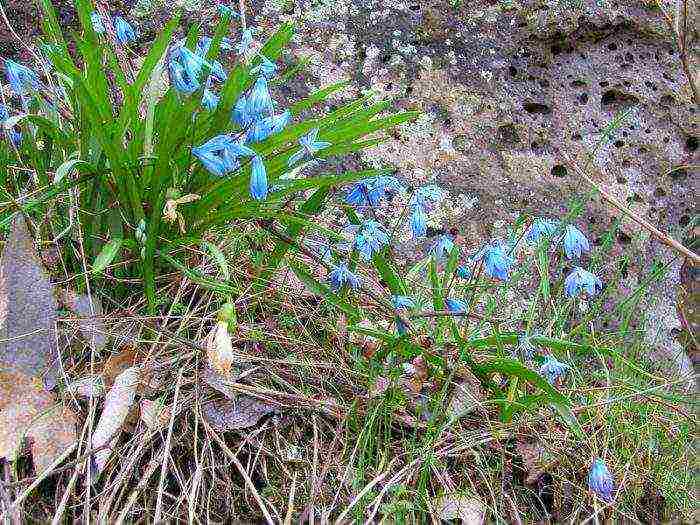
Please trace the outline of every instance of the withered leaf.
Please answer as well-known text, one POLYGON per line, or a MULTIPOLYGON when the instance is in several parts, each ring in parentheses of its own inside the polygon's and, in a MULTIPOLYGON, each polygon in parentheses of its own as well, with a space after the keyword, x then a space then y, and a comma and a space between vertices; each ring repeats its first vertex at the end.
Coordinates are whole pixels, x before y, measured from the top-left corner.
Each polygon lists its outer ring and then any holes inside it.
POLYGON ((276 411, 276 407, 250 396, 244 395, 239 395, 234 400, 226 399, 209 401, 202 406, 202 414, 209 424, 215 429, 220 431, 237 430, 248 428, 257 424, 260 419, 266 415, 276 411))
POLYGON ((547 466, 544 447, 538 442, 531 443, 518 440, 516 443, 516 449, 522 459, 524 469, 526 474, 525 479, 525 484, 530 485, 535 484, 540 477, 545 473, 547 466))
POLYGON ((39 379, 15 372, 0 371, 0 456, 12 461, 21 453, 23 439, 28 438, 37 476, 41 474, 47 467, 76 441, 76 415, 62 403, 58 401, 53 393, 45 391, 39 379))
POLYGON ((106 343, 106 339, 105 335, 107 331, 106 327, 102 319, 103 311, 101 301, 96 297, 91 297, 85 294, 79 294, 72 290, 67 290, 62 293, 62 299, 68 309, 78 315, 78 328, 84 340, 95 351, 99 351, 103 349, 106 343))
POLYGON ((460 520, 463 525, 482 525, 485 520, 486 508, 483 502, 476 498, 454 494, 444 496, 438 499, 435 503, 436 514, 438 519, 447 521, 454 520, 460 520))
POLYGON ((56 341, 55 326, 57 315, 57 305, 53 287, 35 249, 23 216, 17 213, 13 221, 0 264, 0 298, 0 310, 5 304, 7 309, 5 321, 0 328, 0 367, 30 376, 43 376, 46 387, 50 389, 55 386, 58 368, 58 350, 56 341))

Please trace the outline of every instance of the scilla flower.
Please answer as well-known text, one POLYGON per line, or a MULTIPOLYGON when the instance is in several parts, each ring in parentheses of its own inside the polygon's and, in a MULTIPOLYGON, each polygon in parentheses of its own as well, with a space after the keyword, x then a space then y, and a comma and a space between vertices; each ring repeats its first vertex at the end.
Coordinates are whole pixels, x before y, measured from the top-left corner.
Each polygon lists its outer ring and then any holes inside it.
POLYGON ((394 192, 398 191, 403 187, 399 181, 394 177, 390 176, 380 176, 372 178, 368 178, 357 182, 352 185, 346 196, 346 203, 355 206, 361 206, 365 205, 376 206, 380 204, 381 200, 386 197, 387 192, 394 192))
POLYGON ((460 265, 456 270, 456 272, 457 276, 463 279, 469 279, 471 276, 471 270, 465 265, 460 265))
MULTIPOLYGON (((199 39, 195 51, 195 53, 203 58, 204 58, 209 51, 212 41, 212 37, 204 36, 199 39)), ((227 51, 231 51, 234 49, 234 45, 232 41, 228 38, 224 37, 221 41, 219 46, 220 50, 227 51)))
POLYGON ((592 297, 602 290, 602 281, 592 273, 579 267, 575 267, 565 280, 565 288, 566 294, 573 298, 578 296, 583 290, 592 297))
POLYGON ((192 152, 200 161, 209 172, 218 176, 222 176, 238 168, 240 164, 237 157, 252 157, 256 156, 256 152, 249 148, 236 142, 230 135, 220 135, 211 139, 204 144, 200 146, 193 148, 192 152))
POLYGON ((445 234, 441 234, 432 245, 429 251, 432 256, 437 260, 441 260, 445 258, 449 255, 455 245, 450 235, 445 234))
POLYGON ((116 37, 118 43, 123 45, 129 42, 136 40, 136 35, 134 30, 132 26, 125 20, 121 17, 117 16, 114 20, 114 26, 116 37))
POLYGON ((328 278, 329 282, 333 291, 339 291, 343 286, 348 285, 353 289, 357 289, 360 284, 360 279, 349 270, 346 263, 340 263, 329 273, 328 278))
POLYGON ((614 488, 614 481, 610 472, 602 459, 598 458, 594 460, 588 475, 588 485, 591 491, 606 502, 612 501, 612 496, 614 488))
POLYGON ((379 252, 389 241, 389 237, 382 229, 382 225, 373 220, 365 220, 357 230, 354 240, 354 245, 363 259, 367 261, 371 260, 374 253, 379 252))
POLYGON ((448 310, 453 313, 466 313, 468 309, 468 305, 463 300, 457 299, 449 298, 444 301, 448 310))
POLYGON ((268 184, 265 166, 261 158, 257 155, 253 157, 251 168, 250 193, 251 197, 257 200, 265 200, 268 193, 268 184))
MULTIPOLYGON (((415 307, 415 302, 410 298, 405 296, 395 295, 392 298, 392 303, 394 307, 397 311, 407 311, 407 310, 415 307)), ((407 327, 403 321, 397 316, 395 319, 398 335, 404 335, 407 331, 407 327)))
POLYGON ((515 260, 508 254, 506 245, 499 243, 495 243, 484 248, 475 256, 475 260, 479 260, 483 259, 484 265, 485 273, 492 278, 496 278, 505 281, 509 278, 508 274, 515 260))
POLYGON ((250 70, 250 75, 262 75, 269 79, 271 79, 276 74, 277 70, 277 66, 266 57, 264 55, 260 55, 261 59, 261 63, 256 66, 250 70))
POLYGON ((272 115, 274 107, 269 91, 266 77, 264 75, 260 75, 254 84, 246 100, 246 111, 255 118, 263 118, 272 115))
POLYGON ((23 96, 32 91, 37 90, 42 86, 36 73, 27 67, 6 58, 4 62, 6 72, 6 76, 12 90, 17 96, 23 96))
POLYGON ((259 120, 254 121, 246 133, 245 140, 246 144, 260 142, 272 135, 278 133, 284 129, 291 120, 291 112, 288 110, 277 115, 269 116, 259 120))
POLYGON ((531 243, 536 243, 543 237, 550 237, 556 230, 557 225, 555 221, 548 219, 536 218, 528 230, 526 236, 526 240, 531 243))
POLYGON ((409 223, 414 239, 416 238, 425 236, 427 232, 427 216, 425 208, 421 205, 414 205, 410 214, 409 223))
POLYGON ((93 11, 90 16, 91 18, 91 22, 93 29, 97 34, 101 34, 105 32, 105 28, 103 24, 102 20, 100 16, 97 12, 93 11))
POLYGON ((319 132, 319 128, 314 128, 308 133, 298 139, 301 149, 291 156, 288 161, 288 166, 291 166, 297 162, 307 157, 313 157, 317 152, 330 146, 331 142, 322 141, 318 141, 317 138, 319 132))
POLYGON ((412 231, 414 238, 422 237, 426 235, 427 231, 427 212, 433 204, 442 198, 444 192, 434 185, 430 185, 419 188, 414 194, 409 202, 409 207, 411 211, 409 221, 409 225, 412 231))
POLYGON ((218 8, 218 12, 220 16, 226 16, 235 17, 239 16, 239 13, 234 10, 229 6, 225 4, 219 4, 218 8))
POLYGON ((211 111, 215 109, 218 105, 219 101, 219 96, 208 88, 205 88, 202 98, 202 106, 206 109, 211 111))
POLYGON ((236 47, 237 52, 240 54, 245 54, 253 42, 253 36, 254 28, 248 28, 242 32, 241 39, 240 43, 236 47))
POLYGON ((565 253, 569 259, 578 258, 581 256, 582 252, 586 252, 590 251, 590 247, 589 242, 583 233, 574 226, 568 225, 565 230, 563 241, 565 253))
POLYGON ((548 382, 552 384, 560 377, 564 375, 569 366, 560 362, 555 357, 547 355, 549 356, 545 356, 544 361, 539 370, 540 375, 547 378, 548 382))

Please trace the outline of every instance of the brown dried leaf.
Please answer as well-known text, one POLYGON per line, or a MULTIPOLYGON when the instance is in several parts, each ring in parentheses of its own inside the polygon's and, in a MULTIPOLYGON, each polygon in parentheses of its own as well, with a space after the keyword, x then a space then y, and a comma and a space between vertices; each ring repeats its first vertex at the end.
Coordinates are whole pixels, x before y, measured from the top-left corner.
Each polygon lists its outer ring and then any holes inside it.
POLYGON ((276 411, 276 407, 250 396, 244 395, 239 395, 234 400, 226 399, 209 401, 202 406, 202 414, 209 424, 215 429, 220 431, 237 430, 248 428, 257 424, 260 419, 266 415, 276 411))
POLYGON ((4 303, 7 310, 5 321, 0 328, 0 364, 5 370, 14 371, 30 376, 43 376, 45 384, 49 390, 55 386, 58 367, 58 351, 56 341, 55 324, 57 317, 57 306, 53 287, 35 249, 23 216, 19 213, 14 218, 0 264, 2 277, 0 281, 0 311, 4 303))
POLYGON ((78 315, 78 328, 86 343, 95 351, 99 351, 103 349, 106 343, 106 337, 107 329, 102 319, 103 311, 99 298, 77 293, 72 290, 67 290, 62 293, 61 298, 66 307, 73 312, 78 315))
POLYGON ((227 322, 219 321, 205 340, 205 344, 209 365, 216 371, 226 377, 230 375, 232 365, 234 358, 231 338, 228 332, 227 322))
POLYGON ((76 429, 77 420, 75 414, 62 403, 57 401, 53 394, 44 390, 39 380, 20 373, 2 371, 0 375, 0 456, 12 461, 21 453, 23 437, 31 441, 31 450, 37 476, 41 474, 51 463, 76 441, 76 429))
POLYGON ((144 422, 148 429, 153 431, 162 429, 169 424, 171 414, 170 407, 166 407, 163 402, 158 400, 154 401, 146 399, 142 399, 140 403, 140 420, 144 422))
POLYGON ((545 473, 547 467, 545 459, 545 451, 543 446, 539 442, 529 443, 518 440, 516 444, 516 448, 522 459, 526 475, 524 480, 527 485, 534 485, 540 477, 545 473))

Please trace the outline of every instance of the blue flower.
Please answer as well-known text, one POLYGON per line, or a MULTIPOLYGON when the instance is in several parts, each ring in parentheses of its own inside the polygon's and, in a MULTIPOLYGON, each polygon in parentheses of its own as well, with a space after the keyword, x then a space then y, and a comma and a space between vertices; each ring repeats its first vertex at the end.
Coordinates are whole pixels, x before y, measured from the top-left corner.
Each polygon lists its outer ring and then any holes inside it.
POLYGON ((237 125, 242 128, 249 126, 254 120, 253 115, 249 114, 247 110, 248 109, 247 100, 245 95, 241 95, 236 102, 234 106, 231 111, 231 120, 237 125))
POLYGON ((450 236, 446 234, 441 234, 432 245, 429 251, 432 256, 437 260, 441 260, 445 258, 449 255, 452 250, 454 246, 454 242, 450 236))
POLYGON ((427 217, 425 207, 416 203, 413 207, 409 220, 409 224, 414 238, 417 238, 425 236, 427 232, 427 217))
POLYGON ((377 176, 379 177, 368 178, 357 182, 352 185, 346 196, 346 203, 356 206, 361 206, 365 205, 376 206, 380 203, 381 199, 385 197, 387 192, 392 192, 399 191, 402 187, 401 183, 394 177, 390 176, 377 176))
POLYGON ((90 16, 91 18, 91 22, 93 29, 97 34, 101 34, 105 32, 105 28, 101 18, 97 12, 93 11, 90 16))
POLYGON ((448 310, 453 313, 466 313, 468 309, 468 305, 463 300, 457 299, 449 298, 444 301, 448 310))
POLYGON ((239 13, 234 10, 229 6, 224 4, 219 4, 218 8, 218 12, 220 16, 226 16, 235 17, 239 16, 239 13))
POLYGON ((288 166, 292 166, 292 165, 306 157, 312 157, 319 151, 330 146, 331 142, 319 141, 317 139, 319 128, 314 128, 307 134, 298 139, 301 149, 291 156, 288 161, 288 166))
POLYGON ((583 233, 574 226, 568 225, 566 228, 563 241, 566 254, 569 259, 579 258, 584 250, 586 252, 590 251, 590 247, 589 242, 583 233))
POLYGON ((29 92, 37 90, 42 86, 36 73, 27 67, 6 58, 4 62, 6 72, 6 76, 13 92, 19 96, 23 96, 29 92))
POLYGON ((202 102, 202 106, 206 109, 211 111, 217 108, 220 99, 219 96, 212 91, 210 89, 206 88, 203 93, 202 102))
POLYGON ((251 197, 257 200, 265 200, 268 193, 268 184, 265 166, 261 158, 257 155, 253 157, 251 169, 250 192, 251 197))
POLYGON ((274 110, 274 106, 270 95, 266 78, 262 75, 260 75, 254 84, 247 98, 247 102, 246 109, 248 113, 258 118, 263 118, 272 114, 274 110))
POLYGON ((602 281, 592 273, 579 267, 575 267, 565 280, 565 288, 566 294, 573 298, 578 296, 583 290, 592 297, 602 290, 602 281))
POLYGON ((528 230, 526 236, 526 240, 531 243, 537 243, 540 239, 543 236, 547 237, 552 235, 556 230, 557 225, 555 221, 548 219, 536 218, 528 230))
POLYGON ((168 66, 170 79, 173 86, 178 92, 189 95, 195 92, 200 86, 198 80, 186 74, 185 68, 178 62, 171 61, 168 66))
POLYGON ((247 130, 245 142, 249 144, 263 141, 272 135, 278 133, 284 129, 291 119, 291 112, 288 110, 280 114, 267 117, 253 122, 253 125, 247 130))
POLYGON ((493 278, 497 278, 504 281, 508 281, 508 273, 515 260, 508 254, 504 245, 500 243, 495 243, 484 248, 473 259, 478 260, 483 259, 486 274, 493 278))
POLYGON ((245 54, 253 42, 253 28, 248 28, 242 32, 241 39, 240 43, 236 47, 237 52, 240 54, 245 54))
POLYGON ((211 62, 207 61, 198 54, 190 50, 183 45, 179 45, 171 49, 169 56, 168 65, 171 81, 176 90, 184 94, 188 95, 199 89, 201 85, 202 78, 207 74, 206 88, 208 88, 213 79, 220 81, 225 80, 226 74, 223 70, 221 64, 215 61, 211 62))
POLYGON ((471 271, 467 266, 463 265, 460 265, 456 270, 456 272, 457 276, 463 279, 469 279, 471 276, 471 271))
POLYGON ((555 357, 547 355, 549 356, 545 356, 544 361, 539 370, 540 375, 547 378, 548 382, 552 384, 560 377, 564 375, 569 366, 560 362, 555 357))
POLYGON ((10 141, 16 147, 14 148, 19 148, 21 144, 22 140, 22 133, 14 128, 8 132, 10 141))
POLYGON ((118 43, 123 45, 129 42, 136 40, 136 35, 134 30, 130 24, 125 20, 121 17, 117 16, 114 20, 114 27, 118 43))
POLYGON ((427 232, 427 212, 430 206, 441 198, 443 194, 441 190, 436 185, 429 185, 418 189, 410 199, 409 204, 411 211, 409 219, 409 224, 414 238, 424 237, 427 232))
MULTIPOLYGON (((199 40, 196 46, 195 53, 201 57, 204 58, 209 51, 212 42, 212 38, 207 36, 202 36, 199 40)), ((232 41, 227 37, 223 37, 220 43, 219 49, 226 51, 230 51, 234 49, 234 45, 232 41)))
POLYGON ((426 207, 428 204, 438 202, 444 195, 443 191, 436 185, 429 185, 417 189, 411 199, 409 204, 412 205, 419 204, 426 207))
POLYGON ((337 291, 347 284, 353 289, 357 289, 360 284, 360 279, 349 270, 346 263, 338 263, 329 274, 328 279, 333 291, 337 291))
POLYGON ((260 55, 261 57, 261 61, 258 65, 251 69, 250 73, 253 75, 262 75, 269 79, 270 79, 276 74, 277 70, 277 66, 266 57, 264 55, 260 55))
POLYGON ((229 135, 220 135, 211 139, 204 144, 200 146, 193 148, 192 152, 200 161, 209 172, 218 176, 222 176, 238 168, 240 164, 237 157, 252 157, 256 156, 255 151, 243 145, 238 143, 229 135))
POLYGON ((379 252, 383 246, 387 245, 389 241, 389 237, 382 229, 381 224, 373 220, 365 220, 358 229, 354 241, 354 245, 364 260, 368 261, 372 259, 373 254, 379 252))
POLYGON ((8 110, 6 106, 5 105, 0 103, 0 126, 6 120, 8 119, 10 115, 8 110))
POLYGON ((612 495, 614 488, 614 481, 610 472, 602 459, 598 458, 594 460, 588 475, 588 485, 591 491, 606 502, 612 501, 612 495))
MULTIPOLYGON (((394 307, 397 311, 405 311, 411 308, 415 308, 415 303, 410 297, 397 295, 392 295, 392 303, 394 307)), ((407 325, 403 322, 399 316, 396 316, 395 320, 398 334, 403 336, 407 331, 407 325)))

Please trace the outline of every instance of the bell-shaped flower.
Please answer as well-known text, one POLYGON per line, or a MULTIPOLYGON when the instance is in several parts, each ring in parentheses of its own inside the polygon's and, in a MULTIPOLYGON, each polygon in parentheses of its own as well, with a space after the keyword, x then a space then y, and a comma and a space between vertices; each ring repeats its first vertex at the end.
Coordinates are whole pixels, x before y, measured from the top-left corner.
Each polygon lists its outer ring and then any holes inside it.
POLYGON ((454 246, 454 243, 450 235, 445 234, 441 234, 434 242, 431 247, 429 251, 432 256, 438 261, 442 260, 449 256, 454 246))
POLYGON ((269 79, 273 78, 277 72, 277 68, 276 64, 271 61, 266 57, 264 55, 260 55, 262 61, 256 66, 250 70, 250 75, 262 75, 269 79))
POLYGON ((394 177, 390 176, 380 176, 364 179, 352 184, 345 198, 346 203, 355 206, 378 206, 387 193, 399 191, 403 188, 402 184, 394 177))
POLYGON ((209 89, 205 88, 202 98, 202 107, 210 111, 212 111, 217 108, 220 99, 218 95, 209 89))
POLYGON ((249 144, 252 143, 260 142, 266 139, 270 136, 282 131, 291 120, 291 112, 287 109, 285 112, 267 117, 253 122, 252 126, 247 130, 245 142, 249 144))
POLYGON ((318 141, 317 138, 319 132, 319 128, 314 128, 308 133, 297 140, 302 148, 291 156, 288 161, 288 165, 291 166, 297 162, 307 157, 313 157, 317 152, 330 146, 331 142, 322 141, 318 141))
MULTIPOLYGON (((205 58, 211 46, 213 39, 207 36, 202 36, 199 40, 196 46, 195 51, 196 54, 203 58, 205 58)), ((219 49, 225 51, 232 51, 234 48, 234 44, 229 38, 223 37, 220 43, 219 49)))
POLYGON ((251 167, 250 190, 250 194, 253 199, 260 200, 265 200, 268 194, 268 183, 265 166, 260 156, 257 155, 253 157, 251 167))
POLYGON ((468 305, 465 301, 458 299, 450 298, 445 299, 445 304, 448 310, 453 313, 466 313, 468 309, 468 305))
POLYGON ((543 237, 550 237, 556 230, 557 224, 554 220, 540 218, 536 218, 526 233, 526 240, 533 244, 538 242, 543 237))
POLYGON ((246 111, 255 118, 264 118, 273 114, 274 110, 273 102, 269 92, 267 81, 264 75, 260 75, 254 84, 248 95, 246 105, 246 111))
POLYGON ((4 62, 7 79, 13 92, 20 97, 25 95, 31 91, 36 91, 42 86, 36 73, 28 67, 6 58, 4 62))
POLYGON ((595 295, 602 290, 602 281, 592 273, 580 267, 575 267, 565 279, 565 290, 567 295, 573 298, 578 296, 581 292, 585 291, 591 297, 595 295))
POLYGON ((509 272, 515 260, 508 254, 507 247, 501 243, 494 243, 481 250, 473 259, 477 261, 483 259, 485 273, 492 278, 499 279, 503 281, 507 281, 509 277, 509 272))
POLYGON ((582 252, 586 252, 590 251, 589 241, 581 231, 572 225, 568 225, 565 230, 563 241, 565 253, 569 259, 578 258, 581 256, 582 252))
POLYGON ((238 157, 252 157, 256 156, 256 152, 244 145, 238 143, 229 135, 220 135, 211 139, 204 144, 192 149, 192 153, 196 156, 208 171, 213 174, 219 176, 223 176, 239 167, 238 157))
POLYGON ((363 259, 367 261, 371 260, 374 253, 379 252, 389 241, 389 237, 382 229, 381 224, 373 220, 365 220, 357 230, 354 240, 354 245, 363 259))
POLYGON ((241 95, 236 102, 231 111, 231 121, 242 128, 246 128, 254 121, 254 117, 248 111, 247 99, 245 95, 241 95))
POLYGON ((93 11, 90 16, 91 20, 91 24, 94 31, 98 34, 102 34, 106 31, 101 17, 97 12, 93 11))
POLYGON ((594 460, 588 475, 588 485, 590 490, 596 495, 606 502, 612 501, 613 492, 614 490, 614 481, 612 476, 606 465, 602 459, 598 458, 594 460))
POLYGON ((240 43, 236 45, 236 51, 242 55, 246 53, 250 47, 253 42, 253 38, 254 28, 248 28, 242 32, 241 39, 240 43))
POLYGON ((420 188, 414 193, 409 202, 409 207, 411 211, 409 219, 409 225, 414 238, 424 237, 427 232, 427 212, 431 206, 442 198, 444 192, 434 185, 428 185, 420 188))
POLYGON ((425 236, 427 232, 427 215, 424 205, 417 204, 412 207, 412 209, 409 220, 409 225, 414 239, 425 236))
POLYGON ((546 355, 544 361, 539 370, 540 375, 541 375, 547 379, 549 383, 554 384, 556 380, 564 375, 569 367, 569 366, 559 361, 554 356, 546 355))
MULTIPOLYGON (((394 307, 397 311, 407 311, 407 310, 415 307, 415 303, 410 297, 397 295, 393 295, 391 300, 394 307)), ((403 322, 399 316, 396 316, 395 320, 398 334, 403 336, 407 331, 407 325, 403 322)))
POLYGON ((117 16, 114 20, 115 35, 118 43, 122 45, 136 40, 136 34, 133 28, 126 20, 121 17, 117 16))
POLYGON ((328 279, 332 290, 336 292, 346 285, 348 285, 353 289, 357 289, 360 284, 360 279, 349 270, 346 263, 338 263, 328 275, 328 279))

